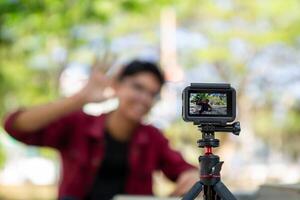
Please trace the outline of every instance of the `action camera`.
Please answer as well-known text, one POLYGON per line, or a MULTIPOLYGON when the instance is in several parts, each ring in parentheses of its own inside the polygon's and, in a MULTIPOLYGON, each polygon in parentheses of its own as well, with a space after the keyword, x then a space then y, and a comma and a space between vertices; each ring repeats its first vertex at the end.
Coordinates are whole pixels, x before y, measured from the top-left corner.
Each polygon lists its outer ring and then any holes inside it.
POLYGON ((232 88, 230 84, 210 83, 191 83, 191 85, 185 88, 182 94, 183 105, 182 106, 182 115, 184 120, 188 122, 192 122, 195 124, 225 124, 234 121, 236 116, 236 92, 234 88, 232 88))

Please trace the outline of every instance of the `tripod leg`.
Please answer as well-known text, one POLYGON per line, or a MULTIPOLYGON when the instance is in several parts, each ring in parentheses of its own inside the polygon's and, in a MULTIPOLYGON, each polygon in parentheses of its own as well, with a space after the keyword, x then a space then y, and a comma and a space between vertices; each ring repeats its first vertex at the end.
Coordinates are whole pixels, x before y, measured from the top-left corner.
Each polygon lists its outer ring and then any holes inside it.
POLYGON ((211 199, 216 200, 221 200, 221 199, 218 195, 214 189, 212 189, 213 191, 213 196, 212 194, 213 198, 211 199))
POLYGON ((210 186, 204 185, 203 187, 204 189, 203 200, 215 200, 216 193, 215 192, 212 186, 210 186))
POLYGON ((237 200, 234 196, 224 184, 220 181, 218 182, 214 185, 214 189, 219 197, 223 200, 237 200))
POLYGON ((200 193, 202 190, 203 184, 199 181, 197 182, 196 182, 192 188, 186 193, 182 199, 183 200, 192 200, 196 198, 200 193))

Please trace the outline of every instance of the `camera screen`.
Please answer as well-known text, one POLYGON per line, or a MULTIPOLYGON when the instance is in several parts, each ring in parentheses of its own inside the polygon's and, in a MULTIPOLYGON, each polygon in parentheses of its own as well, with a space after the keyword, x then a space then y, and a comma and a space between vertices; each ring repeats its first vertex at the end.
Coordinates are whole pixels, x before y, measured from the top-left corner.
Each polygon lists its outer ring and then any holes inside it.
POLYGON ((194 116, 212 116, 210 117, 217 116, 227 116, 231 114, 229 113, 228 112, 228 103, 229 101, 228 96, 226 92, 213 92, 215 93, 207 92, 202 92, 196 91, 198 92, 192 92, 192 90, 189 94, 189 115, 194 116))

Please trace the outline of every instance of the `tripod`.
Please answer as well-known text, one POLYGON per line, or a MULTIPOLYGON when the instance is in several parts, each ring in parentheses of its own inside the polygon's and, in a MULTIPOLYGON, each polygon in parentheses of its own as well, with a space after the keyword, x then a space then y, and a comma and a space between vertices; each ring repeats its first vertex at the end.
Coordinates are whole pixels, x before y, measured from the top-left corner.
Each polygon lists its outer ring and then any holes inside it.
POLYGON ((203 200, 237 200, 234 196, 226 186, 222 183, 220 174, 222 166, 224 162, 220 160, 219 156, 213 154, 212 149, 219 146, 219 140, 215 138, 215 132, 231 132, 236 135, 239 135, 240 131, 240 122, 234 122, 236 123, 226 125, 204 124, 198 126, 200 131, 202 132, 202 139, 197 141, 199 148, 204 148, 205 152, 203 156, 199 156, 200 170, 200 181, 194 184, 194 185, 182 199, 183 200, 192 200, 196 198, 200 193, 203 189, 204 194, 203 195, 203 200))

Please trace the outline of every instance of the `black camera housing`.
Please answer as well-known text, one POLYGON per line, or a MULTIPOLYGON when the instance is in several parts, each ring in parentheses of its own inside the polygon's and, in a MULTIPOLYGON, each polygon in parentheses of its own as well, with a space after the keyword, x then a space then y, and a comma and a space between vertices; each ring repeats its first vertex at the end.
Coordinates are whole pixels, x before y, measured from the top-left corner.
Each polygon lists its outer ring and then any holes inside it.
POLYGON ((191 83, 191 85, 187 87, 183 90, 182 97, 183 102, 182 109, 182 116, 184 120, 188 122, 192 122, 197 125, 202 124, 224 124, 235 121, 236 116, 236 92, 234 88, 232 88, 230 84, 216 83, 191 83), (209 101, 214 101, 215 105, 209 104, 209 101), (201 109, 198 108, 201 106, 201 109))

